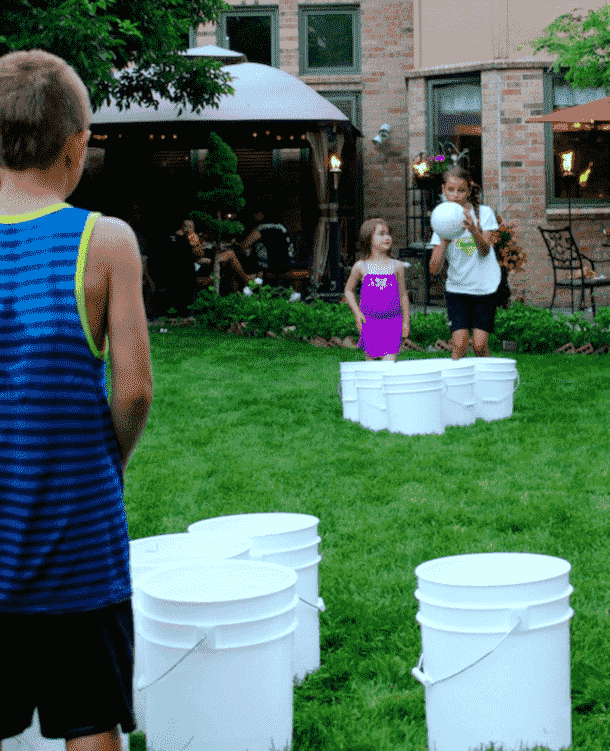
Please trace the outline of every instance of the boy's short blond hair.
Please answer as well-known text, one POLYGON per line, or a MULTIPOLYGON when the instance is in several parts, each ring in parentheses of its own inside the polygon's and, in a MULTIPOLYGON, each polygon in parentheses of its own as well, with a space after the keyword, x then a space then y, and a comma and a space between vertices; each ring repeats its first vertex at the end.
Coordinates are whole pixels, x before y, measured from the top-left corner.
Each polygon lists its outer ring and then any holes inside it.
POLYGON ((12 52, 0 57, 0 167, 17 172, 32 169, 43 171, 50 169, 59 157, 69 137, 89 127, 90 103, 86 88, 72 67, 62 58, 42 50, 12 52))

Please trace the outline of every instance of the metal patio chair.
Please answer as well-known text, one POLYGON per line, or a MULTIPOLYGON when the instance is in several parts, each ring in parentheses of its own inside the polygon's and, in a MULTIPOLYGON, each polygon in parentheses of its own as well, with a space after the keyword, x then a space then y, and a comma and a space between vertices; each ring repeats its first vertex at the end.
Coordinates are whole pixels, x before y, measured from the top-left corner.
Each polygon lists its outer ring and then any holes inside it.
POLYGON ((610 286, 610 278, 600 279, 585 279, 584 272, 583 259, 588 262, 595 271, 594 262, 580 251, 577 246, 569 226, 558 229, 549 229, 539 228, 549 252, 553 268, 554 278, 554 289, 550 307, 552 311, 557 289, 567 289, 571 290, 572 313, 574 313, 574 290, 580 291, 580 311, 585 309, 585 290, 589 289, 593 316, 596 314, 596 307, 594 289, 600 287, 610 286), (569 278, 558 276, 558 272, 569 271, 569 278), (576 270, 580 270, 580 278, 573 278, 576 270))

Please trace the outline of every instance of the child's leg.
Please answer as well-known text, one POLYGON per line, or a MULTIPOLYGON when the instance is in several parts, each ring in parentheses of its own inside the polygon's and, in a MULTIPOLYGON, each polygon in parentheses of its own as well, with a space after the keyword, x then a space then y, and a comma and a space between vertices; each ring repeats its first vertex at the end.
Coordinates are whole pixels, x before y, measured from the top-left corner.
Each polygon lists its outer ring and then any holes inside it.
POLYGON ((488 344, 488 332, 480 329, 473 329, 473 347, 477 357, 489 357, 490 355, 488 344))
POLYGON ((123 751, 121 743, 121 739, 118 725, 114 730, 96 735, 80 737, 66 742, 66 751, 123 751))
POLYGON ((396 362, 397 354, 395 353, 393 354, 388 354, 381 357, 381 360, 386 361, 391 361, 396 362))
POLYGON ((462 358, 466 352, 468 344, 468 329, 460 329, 453 332, 450 344, 452 349, 452 359, 455 360, 462 358))

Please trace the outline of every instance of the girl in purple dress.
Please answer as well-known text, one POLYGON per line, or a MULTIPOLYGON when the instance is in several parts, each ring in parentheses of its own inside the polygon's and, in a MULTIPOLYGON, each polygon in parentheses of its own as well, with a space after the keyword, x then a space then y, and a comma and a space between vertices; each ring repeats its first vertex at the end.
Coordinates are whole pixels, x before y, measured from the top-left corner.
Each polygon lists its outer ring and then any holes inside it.
POLYGON ((401 345, 402 338, 408 338, 410 331, 410 309, 408 295, 405 288, 404 265, 393 258, 390 251, 392 242, 391 231, 387 223, 382 218, 373 218, 364 222, 360 230, 358 245, 360 259, 353 267, 345 288, 345 297, 354 314, 358 331, 361 335, 358 346, 364 349, 367 361, 378 359, 395 361, 401 345), (362 279, 360 308, 357 303, 354 292, 355 286, 362 279))

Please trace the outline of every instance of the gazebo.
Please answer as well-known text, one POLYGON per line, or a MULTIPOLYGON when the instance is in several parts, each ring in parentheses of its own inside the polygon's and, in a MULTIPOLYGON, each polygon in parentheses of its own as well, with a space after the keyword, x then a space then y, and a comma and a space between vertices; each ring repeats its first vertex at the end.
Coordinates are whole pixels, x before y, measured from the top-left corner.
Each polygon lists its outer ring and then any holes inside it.
POLYGON ((361 134, 340 110, 297 77, 274 67, 247 62, 241 53, 210 46, 190 49, 181 54, 191 57, 204 56, 220 59, 226 64, 222 68, 231 74, 234 95, 222 95, 218 108, 208 107, 194 114, 189 107, 183 109, 161 97, 157 109, 135 105, 121 111, 114 102, 103 106, 93 115, 91 146, 105 149, 105 164, 114 162, 122 175, 128 175, 132 169, 138 171, 156 150, 182 153, 206 148, 210 131, 215 130, 230 146, 265 151, 286 148, 307 148, 311 150, 314 177, 320 214, 315 235, 313 251, 313 281, 318 283, 324 272, 329 250, 330 222, 337 221, 336 204, 331 204, 329 180, 331 152, 340 158, 346 141, 354 143, 361 134))

